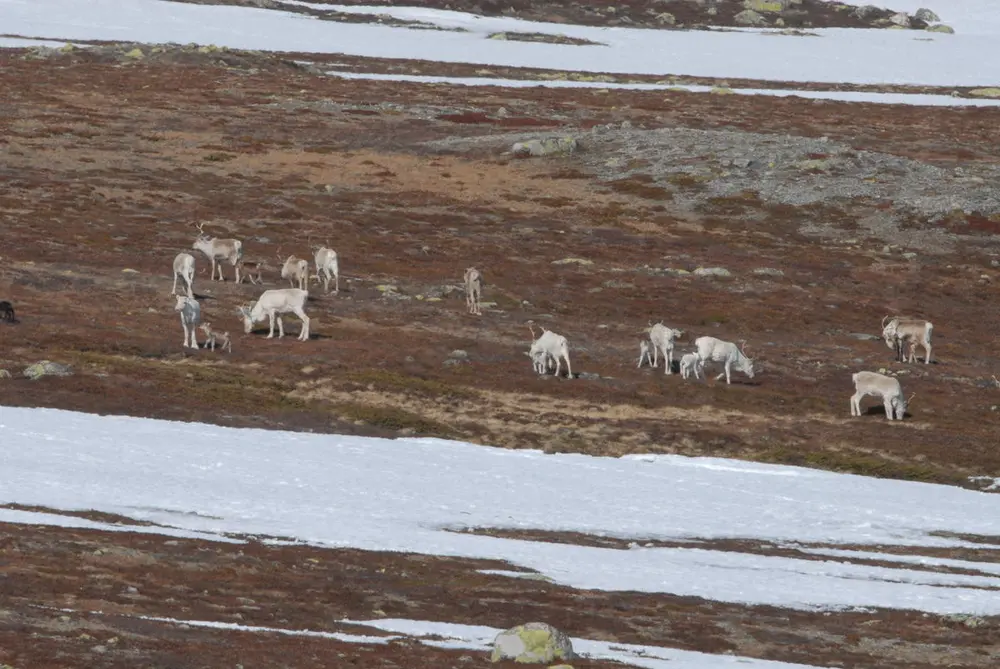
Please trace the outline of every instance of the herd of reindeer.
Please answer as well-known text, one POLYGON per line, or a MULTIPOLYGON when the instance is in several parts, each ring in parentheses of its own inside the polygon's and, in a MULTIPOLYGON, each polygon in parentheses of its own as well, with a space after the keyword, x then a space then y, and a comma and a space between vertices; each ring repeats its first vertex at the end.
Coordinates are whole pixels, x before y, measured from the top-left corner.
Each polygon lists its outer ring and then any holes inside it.
MULTIPOLYGON (((339 261, 337 252, 328 246, 312 246, 315 273, 310 274, 308 261, 292 255, 282 261, 278 250, 281 279, 289 281, 291 287, 265 290, 254 303, 236 307, 247 335, 256 323, 268 318, 270 327, 267 337, 273 338, 276 321, 280 338, 284 337, 283 314, 294 314, 302 321, 299 341, 308 341, 310 320, 305 311, 310 280, 323 281, 325 293, 329 293, 332 280, 334 293, 339 293, 339 261)), ((228 333, 215 330, 209 321, 202 322, 201 305, 194 296, 195 256, 182 251, 174 258, 172 295, 176 297, 175 311, 179 313, 184 335, 183 347, 198 348, 197 331, 204 333, 206 348, 232 351, 232 339, 228 333), (178 279, 182 281, 185 294, 177 295, 178 279)), ((694 340, 695 350, 682 355, 677 363, 682 378, 704 379, 704 368, 707 363, 721 364, 724 370, 715 378, 730 383, 733 369, 754 378, 754 360, 746 355, 744 342, 739 345, 706 335, 694 340)), ((202 224, 197 224, 198 234, 191 248, 204 254, 211 263, 211 281, 224 280, 223 266, 226 262, 234 267, 237 285, 248 279, 252 284, 261 285, 264 262, 244 262, 242 241, 235 239, 221 239, 207 235, 202 224)), ((915 362, 917 346, 923 347, 925 365, 930 362, 933 325, 924 319, 886 316, 882 322, 882 338, 900 362, 915 362)), ((866 396, 882 398, 887 419, 903 419, 910 399, 905 398, 897 378, 876 372, 863 371, 852 374, 855 392, 851 399, 851 416, 861 416, 860 401, 866 396)), ((566 378, 573 378, 567 338, 543 327, 538 336, 529 322, 532 341, 528 355, 535 373, 560 375, 563 361, 566 365, 566 378)), ((645 363, 657 368, 662 354, 665 374, 673 374, 675 343, 685 332, 659 323, 651 325, 640 345, 639 368, 645 363)), ((477 268, 466 268, 463 279, 468 313, 481 315, 482 275, 477 268)), ((0 300, 0 321, 16 322, 13 304, 0 300)))

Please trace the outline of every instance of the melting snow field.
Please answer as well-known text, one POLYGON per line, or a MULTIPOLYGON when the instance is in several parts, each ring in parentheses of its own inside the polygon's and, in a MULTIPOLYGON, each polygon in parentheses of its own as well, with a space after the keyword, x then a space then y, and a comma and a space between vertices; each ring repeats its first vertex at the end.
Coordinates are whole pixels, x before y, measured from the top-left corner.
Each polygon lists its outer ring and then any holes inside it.
MULTIPOLYGON (((890 7, 914 11, 918 5, 929 6, 958 31, 954 35, 906 30, 823 29, 810 36, 783 35, 773 30, 694 31, 588 27, 479 16, 460 12, 404 7, 352 7, 285 0, 284 5, 309 5, 315 8, 362 14, 385 14, 446 29, 433 30, 327 21, 287 11, 243 7, 202 5, 154 0, 0 0, 0 18, 4 35, 49 40, 104 40, 214 44, 233 48, 345 54, 364 56, 630 74, 704 76, 806 82, 986 86, 1000 84, 1000 19, 990 0, 913 1, 891 2, 890 7), (490 34, 503 31, 557 34, 589 40, 598 45, 580 46, 487 39, 490 34)), ((893 100, 909 104, 935 104, 920 98, 893 100)))
MULTIPOLYGON (((936 485, 875 479, 800 468, 681 456, 631 456, 618 459, 501 449, 433 439, 383 439, 225 428, 201 424, 6 407, 0 409, 4 479, 0 502, 65 510, 97 510, 163 525, 166 529, 109 527, 233 541, 224 534, 268 536, 321 546, 500 559, 569 587, 691 595, 719 601, 809 609, 875 607, 913 609, 936 613, 1000 614, 1000 574, 995 564, 919 556, 919 547, 984 547, 942 534, 1000 536, 1000 496, 936 485), (474 527, 580 532, 634 541, 627 550, 491 537, 459 532, 474 527), (807 543, 801 559, 691 547, 643 547, 648 540, 745 539, 793 547, 807 543), (912 568, 917 564, 961 567, 968 574, 942 573, 912 568), (845 561, 850 557, 886 558, 892 566, 873 566, 845 561), (911 546, 910 556, 883 555, 880 546, 911 546)), ((104 527, 101 523, 60 515, 0 509, 0 521, 104 527)))

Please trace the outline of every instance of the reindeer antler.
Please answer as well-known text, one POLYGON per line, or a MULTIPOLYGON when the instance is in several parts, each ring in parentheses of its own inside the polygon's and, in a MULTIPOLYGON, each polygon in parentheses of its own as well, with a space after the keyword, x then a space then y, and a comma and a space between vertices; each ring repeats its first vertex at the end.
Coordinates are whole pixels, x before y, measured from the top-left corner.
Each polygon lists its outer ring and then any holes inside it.
POLYGON ((889 318, 890 317, 888 314, 883 318, 881 327, 884 329, 885 327, 886 322, 889 318))
POLYGON ((197 228, 200 234, 205 234, 204 231, 204 222, 199 222, 194 224, 197 228))
POLYGON ((533 340, 538 338, 535 335, 532 324, 530 322, 526 325, 528 325, 531 336, 533 340))

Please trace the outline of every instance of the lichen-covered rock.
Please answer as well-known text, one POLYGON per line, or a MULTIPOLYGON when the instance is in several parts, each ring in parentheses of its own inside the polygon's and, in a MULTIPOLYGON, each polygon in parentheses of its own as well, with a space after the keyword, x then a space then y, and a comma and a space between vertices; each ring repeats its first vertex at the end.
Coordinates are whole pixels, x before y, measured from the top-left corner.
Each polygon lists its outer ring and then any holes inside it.
POLYGON ((495 662, 508 659, 521 663, 548 663, 558 660, 570 660, 575 657, 570 639, 563 633, 546 623, 538 622, 531 622, 507 630, 498 634, 495 638, 491 661, 495 662))
POLYGON ((518 142, 514 144, 511 150, 514 155, 539 157, 543 156, 574 153, 578 148, 577 139, 567 136, 565 137, 557 137, 538 140, 529 140, 525 142, 518 142))
POLYGON ((939 24, 935 25, 931 25, 926 27, 926 31, 949 34, 954 34, 955 30, 951 27, 947 25, 943 24, 939 24))
POLYGON ((69 366, 53 362, 47 360, 43 360, 29 366, 23 371, 23 375, 31 380, 35 380, 44 376, 69 376, 73 374, 72 370, 69 366))
POLYGON ((140 48, 136 47, 129 51, 124 54, 124 57, 129 59, 136 60, 142 59, 145 55, 140 48))
POLYGON ((863 5, 855 8, 852 13, 854 16, 860 19, 865 19, 872 14, 880 11, 879 8, 873 5, 863 5))
POLYGON ((898 12, 890 17, 889 20, 892 24, 904 28, 909 28, 911 25, 911 17, 904 12, 898 12))
POLYGON ((666 25, 676 25, 676 17, 672 13, 668 12, 663 12, 656 15, 656 21, 661 24, 666 25))
POLYGON ((968 94, 977 97, 981 97, 996 98, 1000 97, 1000 88, 996 87, 988 87, 984 88, 979 88, 968 91, 968 94))
POLYGON ((695 269, 693 273, 697 276, 731 277, 732 273, 728 270, 721 267, 700 267, 695 269))
POLYGON ((745 9, 751 10, 757 12, 766 12, 775 13, 783 11, 790 3, 786 0, 744 0, 743 5, 745 9))
POLYGON ((925 8, 920 8, 915 12, 914 17, 915 19, 923 21, 927 23, 935 23, 940 22, 940 18, 936 13, 929 9, 925 8))
POLYGON ((8 370, 4 369, 0 369, 0 379, 8 379, 12 378, 12 375, 8 370))
POLYGON ((766 25, 767 21, 763 15, 756 11, 751 9, 747 9, 740 12, 734 16, 734 20, 738 25, 757 26, 766 25))

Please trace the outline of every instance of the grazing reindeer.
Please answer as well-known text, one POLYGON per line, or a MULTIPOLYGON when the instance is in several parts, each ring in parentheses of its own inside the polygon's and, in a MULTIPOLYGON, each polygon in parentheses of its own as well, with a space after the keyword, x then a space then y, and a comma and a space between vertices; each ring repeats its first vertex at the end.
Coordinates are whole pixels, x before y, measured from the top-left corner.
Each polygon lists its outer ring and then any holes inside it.
POLYGON ((201 309, 199 304, 196 299, 182 295, 177 295, 176 300, 175 311, 179 312, 182 325, 184 332, 184 342, 182 347, 199 348, 196 338, 196 327, 199 323, 201 318, 201 309))
POLYGON ((265 262, 252 261, 248 261, 241 259, 240 263, 241 271, 239 284, 245 278, 249 280, 252 285, 262 285, 262 270, 268 267, 265 262))
POLYGON ((863 371, 852 374, 852 379, 854 383, 856 392, 851 398, 851 416, 861 416, 860 400, 869 395, 883 398, 886 417, 890 420, 896 419, 903 420, 908 404, 914 395, 910 396, 909 400, 905 399, 898 379, 875 372, 863 371))
POLYGON ((898 317, 894 317, 890 320, 888 315, 882 320, 883 330, 883 338, 888 348, 893 349, 899 362, 916 362, 915 352, 918 345, 923 347, 925 355, 925 364, 929 364, 931 357, 931 341, 933 330, 933 324, 927 320, 898 317), (904 349, 909 343, 909 353, 908 358, 904 349))
POLYGON ((557 377, 561 369, 561 360, 565 360, 567 367, 567 378, 573 379, 568 350, 568 343, 565 337, 557 334, 542 327, 542 333, 536 340, 533 327, 529 324, 533 342, 530 349, 526 354, 531 358, 534 370, 540 374, 546 373, 549 367, 549 358, 554 359, 556 367, 555 372, 557 377))
POLYGON ((300 290, 308 290, 308 262, 294 255, 290 255, 286 260, 281 261, 280 248, 277 253, 278 261, 282 268, 280 274, 282 279, 288 279, 290 283, 290 287, 295 288, 297 283, 300 290))
POLYGON ((649 363, 649 365, 655 368, 650 347, 650 343, 647 339, 640 340, 640 356, 637 367, 641 368, 644 361, 649 363))
POLYGON ((213 351, 215 350, 217 343, 223 351, 232 352, 230 332, 219 332, 212 329, 210 321, 201 324, 199 328, 203 331, 206 337, 205 347, 213 351))
POLYGON ((683 379, 688 379, 693 372, 695 379, 702 379, 702 366, 697 353, 687 353, 682 356, 680 360, 680 372, 683 379))
POLYGON ((465 270, 464 277, 464 282, 466 294, 467 306, 469 313, 480 315, 482 314, 481 308, 482 280, 482 275, 478 269, 470 267, 465 270))
POLYGON ((203 229, 204 224, 200 222, 197 226, 199 234, 192 246, 193 250, 198 250, 205 254, 211 261, 211 280, 215 281, 216 269, 218 265, 219 280, 225 281, 222 269, 221 261, 226 261, 234 266, 236 283, 241 283, 240 276, 241 260, 243 252, 241 240, 209 238, 203 229))
POLYGON ((11 323, 16 323, 15 311, 11 301, 4 300, 0 302, 0 319, 11 323))
POLYGON ((717 382, 725 375, 727 384, 731 384, 730 371, 732 367, 743 372, 750 378, 754 378, 753 360, 745 355, 745 349, 739 348, 733 343, 720 340, 714 337, 702 336, 695 340, 700 367, 704 368, 704 363, 709 361, 724 364, 724 372, 716 377, 717 382))
POLYGON ((322 276, 324 283, 324 291, 329 293, 329 287, 330 279, 334 278, 335 286, 334 292, 339 294, 339 261, 337 252, 327 246, 314 247, 314 260, 316 268, 316 273, 315 277, 318 283, 322 276))
POLYGON ((179 275, 186 284, 188 297, 194 297, 193 292, 193 281, 195 273, 195 257, 188 253, 183 252, 177 254, 173 262, 173 280, 172 295, 176 295, 177 280, 179 275))
POLYGON ((662 351, 665 361, 665 374, 672 374, 673 353, 675 340, 684 335, 683 331, 666 327, 662 323, 658 323, 651 326, 649 333, 649 337, 653 347, 654 355, 654 367, 656 366, 658 358, 658 352, 662 351))
POLYGON ((238 308, 239 313, 243 319, 245 333, 249 334, 255 322, 262 321, 266 316, 270 320, 270 330, 267 338, 273 338, 276 317, 279 329, 279 338, 284 337, 282 314, 293 313, 302 320, 302 329, 298 338, 301 342, 308 340, 310 319, 304 312, 304 306, 308 298, 308 291, 295 288, 265 290, 253 305, 246 305, 238 308))

